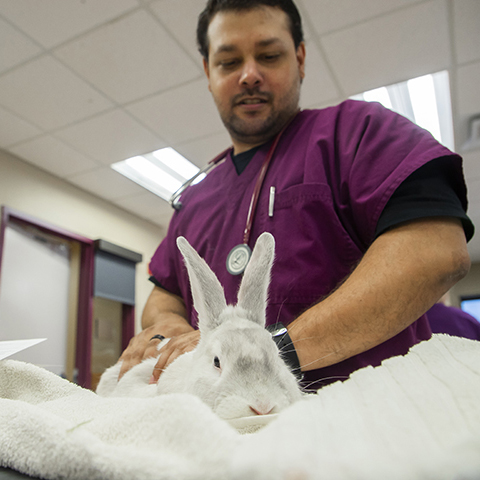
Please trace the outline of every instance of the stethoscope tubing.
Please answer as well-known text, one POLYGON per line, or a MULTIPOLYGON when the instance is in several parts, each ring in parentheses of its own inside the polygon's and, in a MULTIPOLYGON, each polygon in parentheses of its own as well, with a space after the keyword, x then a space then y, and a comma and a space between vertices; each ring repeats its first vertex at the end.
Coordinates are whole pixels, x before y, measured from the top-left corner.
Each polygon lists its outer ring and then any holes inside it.
POLYGON ((183 193, 200 175, 208 173, 212 169, 221 161, 226 158, 229 152, 234 147, 229 147, 207 163, 207 165, 203 167, 193 176, 181 185, 173 194, 170 198, 169 202, 172 207, 178 212, 182 207, 180 200, 180 198, 183 193))
MULTIPOLYGON (((243 244, 248 245, 252 228, 257 205, 266 174, 279 142, 284 132, 291 122, 290 120, 275 137, 263 163, 255 185, 250 204, 243 238, 243 244)), ((175 210, 179 210, 183 207, 179 200, 182 194, 202 173, 206 173, 226 157, 233 147, 229 147, 213 159, 202 169, 194 176, 182 185, 172 196, 169 202, 175 210)))

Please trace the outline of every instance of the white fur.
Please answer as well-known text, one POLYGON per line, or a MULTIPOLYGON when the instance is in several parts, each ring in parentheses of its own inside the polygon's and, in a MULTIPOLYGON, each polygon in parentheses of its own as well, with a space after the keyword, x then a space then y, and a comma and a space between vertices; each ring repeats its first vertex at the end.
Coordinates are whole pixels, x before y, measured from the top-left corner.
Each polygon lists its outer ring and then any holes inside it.
MULTIPOLYGON (((274 240, 272 234, 264 233, 258 239, 240 286, 237 306, 227 306, 222 286, 215 275, 204 261, 183 237, 177 238, 177 244, 185 260, 190 280, 194 305, 199 315, 200 341, 195 350, 180 356, 164 370, 157 385, 148 385, 157 358, 151 358, 134 367, 117 382, 121 364, 118 363, 104 372, 97 388, 97 394, 104 396, 131 396, 140 397, 171 393, 191 393, 197 395, 221 417, 229 419, 259 414, 276 413, 302 397, 295 378, 279 355, 278 350, 270 335, 265 329, 265 312, 270 274, 274 256, 274 240), (216 357, 220 363, 220 369, 213 364, 216 357)), ((168 339, 159 344, 160 349, 168 339)))

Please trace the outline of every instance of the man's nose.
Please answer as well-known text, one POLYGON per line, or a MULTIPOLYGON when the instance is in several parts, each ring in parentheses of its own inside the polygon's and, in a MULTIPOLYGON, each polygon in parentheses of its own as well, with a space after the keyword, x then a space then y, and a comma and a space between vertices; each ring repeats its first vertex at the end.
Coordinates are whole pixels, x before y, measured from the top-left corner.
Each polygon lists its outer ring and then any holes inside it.
POLYGON ((247 87, 251 87, 260 85, 263 81, 263 77, 258 65, 256 61, 252 59, 244 63, 241 75, 240 82, 242 86, 247 87))

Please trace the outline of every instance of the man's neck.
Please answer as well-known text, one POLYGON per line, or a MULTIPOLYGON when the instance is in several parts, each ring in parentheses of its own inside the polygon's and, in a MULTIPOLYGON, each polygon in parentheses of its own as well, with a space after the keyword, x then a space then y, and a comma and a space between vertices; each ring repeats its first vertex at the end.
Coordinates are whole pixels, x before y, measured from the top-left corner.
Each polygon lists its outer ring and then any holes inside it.
POLYGON ((253 144, 249 144, 236 141, 232 139, 233 149, 233 155, 238 155, 260 146, 268 142, 270 140, 263 141, 253 144))

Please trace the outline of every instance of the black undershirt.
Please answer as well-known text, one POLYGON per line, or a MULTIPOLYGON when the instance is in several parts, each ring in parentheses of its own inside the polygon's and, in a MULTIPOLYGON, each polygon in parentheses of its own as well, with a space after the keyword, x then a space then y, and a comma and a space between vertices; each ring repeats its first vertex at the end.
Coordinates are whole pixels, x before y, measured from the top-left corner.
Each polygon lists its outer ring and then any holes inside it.
POLYGON ((430 217, 451 217, 460 219, 468 242, 474 235, 474 226, 463 208, 462 203, 455 189, 453 181, 456 175, 450 157, 442 157, 429 162, 411 174, 395 191, 386 205, 378 221, 375 233, 376 237, 396 225, 416 219, 430 217))
POLYGON ((256 153, 263 145, 258 146, 241 153, 234 155, 232 153, 231 157, 237 173, 239 176, 243 172, 253 157, 256 153))

